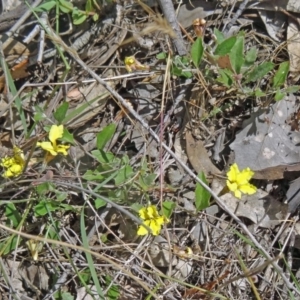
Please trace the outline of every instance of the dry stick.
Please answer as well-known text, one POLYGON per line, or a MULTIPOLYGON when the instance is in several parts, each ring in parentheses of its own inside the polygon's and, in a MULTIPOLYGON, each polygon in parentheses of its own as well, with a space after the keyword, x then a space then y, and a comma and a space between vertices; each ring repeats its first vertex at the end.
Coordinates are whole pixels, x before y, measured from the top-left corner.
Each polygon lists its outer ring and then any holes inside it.
POLYGON ((244 0, 243 3, 240 4, 239 8, 230 22, 224 26, 223 32, 224 34, 228 33, 231 27, 235 24, 237 20, 246 8, 247 4, 248 4, 249 0, 244 0))
POLYGON ((221 208, 231 216, 243 230, 245 234, 249 237, 253 244, 264 254, 266 258, 270 260, 273 266, 280 274, 283 280, 289 289, 293 290, 296 294, 300 295, 300 291, 297 290, 290 282, 284 274, 283 270, 276 262, 272 261, 272 258, 269 254, 259 243, 246 226, 226 205, 210 188, 210 187, 197 177, 189 167, 179 158, 176 155, 164 142, 160 141, 158 136, 138 113, 135 111, 133 109, 117 91, 110 87, 108 83, 87 66, 80 58, 76 52, 65 44, 60 37, 56 35, 52 28, 48 28, 51 30, 51 34, 54 41, 57 41, 70 56, 87 72, 97 81, 109 91, 113 97, 119 101, 130 113, 137 120, 141 123, 141 124, 152 136, 181 166, 188 174, 211 194, 221 208))
MULTIPOLYGON (((10 37, 26 20, 32 13, 32 10, 28 9, 25 13, 25 14, 20 17, 20 18, 15 24, 5 35, 8 37, 10 37)), ((39 5, 42 1, 43 0, 36 0, 31 6, 30 4, 31 9, 33 9, 39 5)), ((29 6, 28 2, 26 0, 25 3, 29 6)))
POLYGON ((172 0, 158 0, 164 15, 170 24, 176 35, 176 38, 172 38, 172 40, 177 51, 180 56, 183 56, 187 54, 187 52, 181 32, 177 19, 172 0))

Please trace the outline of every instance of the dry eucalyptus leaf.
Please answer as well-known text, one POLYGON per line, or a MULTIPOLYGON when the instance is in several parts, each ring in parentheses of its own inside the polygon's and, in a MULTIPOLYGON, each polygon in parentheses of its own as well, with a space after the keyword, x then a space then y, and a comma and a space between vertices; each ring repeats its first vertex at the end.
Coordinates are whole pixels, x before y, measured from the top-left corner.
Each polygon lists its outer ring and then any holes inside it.
POLYGON ((300 204, 300 177, 295 180, 291 182, 288 190, 286 194, 286 202, 288 205, 288 210, 290 213, 294 213, 299 206, 300 204))
MULTIPOLYGON (((299 23, 297 24, 293 18, 289 17, 288 21, 287 34, 287 47, 290 59, 290 72, 289 76, 292 80, 294 84, 295 83, 299 80, 300 76, 300 40, 299 23)), ((300 21, 299 17, 297 20, 300 21)))
POLYGON ((208 175, 214 175, 221 174, 221 171, 212 163, 210 158, 205 147, 204 148, 203 141, 194 139, 191 132, 187 131, 186 132, 186 149, 188 158, 192 166, 197 173, 201 171, 205 172, 206 177, 208 175))
POLYGON ((192 269, 191 262, 185 259, 180 258, 179 256, 174 253, 174 249, 170 250, 168 241, 164 237, 160 236, 156 236, 152 242, 149 247, 149 254, 152 262, 155 266, 160 267, 168 267, 171 265, 173 266, 171 275, 179 279, 185 279, 190 273, 192 269))
POLYGON ((266 177, 261 179, 276 179, 283 178, 283 173, 289 169, 285 168, 280 168, 280 166, 287 166, 300 163, 300 149, 299 144, 300 136, 300 132, 292 132, 290 126, 287 122, 293 115, 297 109, 295 96, 291 94, 283 100, 274 104, 268 108, 261 108, 251 114, 251 117, 243 122, 243 128, 236 136, 236 138, 230 147, 235 153, 235 160, 241 170, 248 167, 258 173, 271 168, 269 172, 265 174, 266 177), (278 174, 271 172, 276 170, 278 174))
POLYGON ((231 212, 236 214, 236 216, 246 218, 251 220, 255 224, 261 227, 266 228, 272 228, 280 224, 282 219, 284 218, 287 213, 287 205, 284 204, 270 197, 267 197, 269 194, 259 189, 258 189, 256 194, 250 195, 243 195, 241 200, 239 200, 230 193, 221 196, 222 201, 224 202, 231 212))

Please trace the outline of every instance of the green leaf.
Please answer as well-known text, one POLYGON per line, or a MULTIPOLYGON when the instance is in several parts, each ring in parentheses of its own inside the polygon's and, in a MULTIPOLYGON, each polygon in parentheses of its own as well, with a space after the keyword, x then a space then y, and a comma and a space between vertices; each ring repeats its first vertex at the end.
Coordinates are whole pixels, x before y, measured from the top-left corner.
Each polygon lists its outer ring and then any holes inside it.
POLYGON ((62 293, 61 294, 61 300, 74 300, 74 296, 70 293, 68 292, 64 292, 62 293))
POLYGON ((105 146, 112 138, 115 132, 116 128, 116 124, 113 124, 113 123, 105 127, 102 131, 97 134, 97 149, 99 150, 103 150, 105 146))
POLYGON ((36 192, 37 192, 39 196, 43 196, 46 193, 50 191, 51 193, 51 191, 55 191, 53 184, 49 182, 44 182, 40 184, 36 187, 36 192))
POLYGON ((83 179, 87 180, 88 181, 96 181, 94 180, 98 181, 98 180, 100 181, 104 179, 105 178, 100 172, 96 171, 89 170, 83 175, 83 179))
POLYGON ((63 123, 63 121, 65 117, 69 107, 69 104, 66 102, 64 102, 64 103, 60 105, 54 113, 53 116, 54 114, 55 121, 56 119, 59 123, 59 124, 63 123))
POLYGON ((253 47, 246 53, 245 58, 245 63, 248 67, 250 64, 250 66, 256 61, 257 57, 258 51, 256 47, 253 47))
POLYGON ((87 13, 92 12, 94 11, 93 7, 92 0, 88 0, 86 1, 85 10, 87 13))
POLYGON ((263 63, 257 66, 247 75, 247 79, 245 83, 252 82, 256 82, 256 81, 261 79, 269 72, 274 69, 274 64, 270 62, 263 62, 263 63))
POLYGON ((191 54, 192 60, 197 69, 198 68, 202 59, 203 54, 204 50, 202 37, 201 39, 199 36, 193 44, 191 48, 191 54))
POLYGON ((281 63, 277 71, 274 76, 273 81, 273 88, 280 88, 286 81, 289 70, 289 67, 290 65, 288 61, 286 62, 281 63))
POLYGON ((60 209, 60 204, 57 202, 50 200, 41 200, 34 208, 34 212, 35 216, 44 216, 48 214, 48 212, 53 212, 60 209))
POLYGON ((216 47, 214 54, 216 55, 223 56, 230 53, 230 52, 232 48, 235 45, 237 38, 234 36, 225 40, 220 44, 216 47))
POLYGON ((15 235, 11 240, 10 238, 9 244, 5 243, 1 243, 0 246, 0 251, 2 254, 2 256, 4 256, 10 253, 15 250, 17 246, 19 246, 22 240, 19 236, 15 235), (5 250, 3 252, 3 246, 5 246, 5 250))
POLYGON ((72 12, 72 11, 74 8, 73 4, 71 2, 63 0, 59 0, 59 6, 60 10, 64 13, 68 13, 72 12))
POLYGON ((162 52, 156 55, 156 59, 163 60, 165 60, 167 58, 167 54, 164 52, 162 52))
POLYGON ((52 0, 54 1, 47 1, 38 6, 34 9, 34 11, 39 12, 49 11, 56 6, 56 1, 52 0))
POLYGON ((214 28, 214 34, 216 38, 218 44, 221 44, 225 39, 225 37, 223 33, 221 32, 216 28, 214 28))
MULTIPOLYGON (((210 203, 209 199, 210 201, 211 196, 209 192, 197 182, 196 184, 195 195, 195 203, 197 211, 199 211, 203 210, 208 207, 209 207, 210 203)), ((200 173, 198 176, 198 178, 202 180, 206 185, 207 183, 207 181, 204 172, 200 172, 200 173)))
POLYGON ((229 54, 231 65, 236 74, 240 74, 241 72, 241 67, 243 66, 244 62, 244 36, 239 36, 236 41, 229 54))
POLYGON ((170 218, 176 206, 176 205, 177 204, 172 201, 164 201, 162 205, 163 215, 168 218, 170 218))
POLYGON ((216 80, 220 83, 221 83, 228 88, 232 86, 233 82, 233 75, 231 71, 227 69, 219 69, 219 76, 216 80))
POLYGON ((92 18, 94 22, 97 22, 99 19, 99 14, 97 13, 95 13, 92 18))
POLYGON ((125 182, 131 178, 133 174, 133 171, 131 166, 129 165, 122 167, 118 172, 116 177, 114 179, 116 185, 119 185, 125 182))
POLYGON ((95 158, 96 158, 98 162, 106 164, 114 162, 115 158, 114 154, 113 154, 109 152, 105 152, 101 150, 94 150, 90 153, 92 153, 95 158))
POLYGON ((300 87, 299 85, 294 85, 296 86, 290 86, 284 89, 285 92, 288 93, 295 93, 299 91, 300 87))
POLYGON ((109 286, 109 290, 107 292, 107 296, 109 300, 118 300, 120 295, 119 287, 117 285, 113 284, 112 283, 111 277, 108 275, 105 276, 106 286, 109 286))
POLYGON ((278 90, 275 95, 274 99, 276 100, 274 101, 279 101, 283 99, 286 95, 287 94, 283 92, 279 90, 278 90))
POLYGON ((5 215, 10 221, 13 225, 15 227, 17 227, 21 221, 22 219, 22 217, 17 210, 14 204, 12 203, 7 203, 5 209, 5 215))
POLYGON ((72 134, 65 128, 64 127, 63 135, 61 139, 63 141, 67 143, 73 144, 75 143, 74 139, 73 134, 72 134))
POLYGON ((96 198, 95 201, 95 208, 98 209, 102 207, 105 207, 107 204, 107 202, 100 198, 96 198))
POLYGON ((83 11, 80 10, 76 8, 74 8, 72 12, 72 17, 74 26, 75 25, 79 25, 83 23, 87 18, 87 14, 83 11))
POLYGON ((255 93, 254 93, 256 97, 260 97, 267 96, 265 95, 267 94, 260 89, 258 87, 255 91, 255 93))

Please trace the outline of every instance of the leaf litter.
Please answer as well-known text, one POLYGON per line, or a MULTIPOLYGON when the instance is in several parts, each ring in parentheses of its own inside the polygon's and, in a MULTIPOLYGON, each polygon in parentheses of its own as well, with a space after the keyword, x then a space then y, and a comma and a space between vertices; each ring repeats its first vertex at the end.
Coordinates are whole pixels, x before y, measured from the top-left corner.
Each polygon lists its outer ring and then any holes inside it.
MULTIPOLYGON (((175 35, 167 20, 175 5, 167 0, 161 9, 150 1, 105 3, 103 7, 96 1, 77 2, 51 1, 43 4, 44 13, 37 11, 41 19, 55 22, 55 14, 50 6, 54 3, 60 11, 59 26, 41 28, 39 48, 33 36, 38 23, 32 15, 26 26, 16 28, 17 34, 10 34, 15 46, 3 48, 12 80, 5 71, 1 76, 1 158, 10 159, 5 149, 20 146, 27 159, 22 176, 1 181, 1 242, 2 268, 6 273, 1 282, 2 293, 8 296, 12 291, 19 297, 84 299, 141 299, 151 295, 157 299, 163 295, 167 299, 208 299, 213 296, 222 299, 255 299, 300 297, 296 285, 299 278, 297 255, 291 251, 299 249, 298 209, 299 203, 299 114, 297 54, 297 2, 289 0, 283 3, 264 1, 258 3, 221 1, 217 6, 212 2, 193 0, 176 5, 181 31, 175 35), (46 164, 35 144, 43 141, 52 125, 63 125, 65 129, 58 144, 71 144, 68 158, 59 157, 46 164), (251 184, 257 186, 257 193, 236 199, 226 185, 226 173, 235 162, 240 169, 249 168, 255 173, 251 184), (162 217, 170 219, 169 223, 155 227, 154 219, 147 220, 148 228, 137 218, 139 210, 154 204, 162 217), (55 32, 61 24, 70 25, 71 37, 66 39, 62 27, 57 36, 55 32), (137 228, 142 228, 147 238, 137 237, 137 228), (157 238, 145 233, 156 227, 157 238), (138 119, 133 111, 146 120, 148 127, 138 119), (93 76, 92 69, 101 76, 100 81, 93 76), (186 57, 179 57, 176 52, 189 53, 186 57), (201 182, 211 187, 213 192, 208 192, 201 182), (37 249, 29 249, 27 245, 40 245, 37 249), (127 66, 126 59, 130 58, 131 66, 127 66), (29 56, 36 57, 28 64, 29 56), (121 96, 125 104, 116 95, 121 96)), ((1 12, 0 21, 5 20, 6 12, 1 12)))

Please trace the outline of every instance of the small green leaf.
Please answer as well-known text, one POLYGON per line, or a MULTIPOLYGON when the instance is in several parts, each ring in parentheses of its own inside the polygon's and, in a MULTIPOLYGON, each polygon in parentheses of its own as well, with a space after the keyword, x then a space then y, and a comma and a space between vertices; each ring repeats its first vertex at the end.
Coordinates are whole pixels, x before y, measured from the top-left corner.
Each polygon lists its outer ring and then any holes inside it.
POLYGON ((234 36, 225 40, 220 44, 216 47, 215 52, 214 54, 216 55, 223 56, 230 53, 230 52, 232 48, 235 45, 237 38, 234 36))
POLYGON ((92 18, 94 22, 97 22, 99 19, 99 14, 97 13, 95 13, 92 18))
POLYGON ((73 4, 71 2, 63 0, 59 0, 59 6, 60 10, 64 13, 70 13, 74 8, 73 4))
POLYGON ((64 127, 63 136, 61 139, 63 141, 67 143, 73 144, 75 143, 74 140, 73 134, 72 134, 65 128, 64 127))
POLYGON ((61 300, 74 300, 74 296, 70 293, 68 292, 64 292, 62 293, 61 294, 61 300))
POLYGON ((244 62, 244 36, 239 36, 236 41, 229 54, 231 65, 236 74, 240 74, 241 72, 241 67, 243 66, 244 62))
POLYGON ((214 28, 214 34, 216 38, 218 44, 221 44, 225 39, 225 37, 223 33, 221 32, 216 28, 214 28))
POLYGON ((300 90, 300 86, 298 85, 294 85, 296 86, 290 86, 284 89, 285 92, 288 93, 295 93, 299 91, 300 90))
POLYGON ((98 209, 102 207, 105 207, 107 203, 107 202, 100 198, 96 198, 95 201, 95 208, 98 209))
POLYGON ((34 11, 39 12, 49 11, 56 6, 56 1, 52 0, 54 1, 48 1, 43 3, 35 8, 34 11))
POLYGON ((99 150, 103 150, 105 146, 112 138, 115 132, 116 128, 116 124, 113 124, 113 123, 105 127, 102 131, 97 134, 97 149, 99 150))
POLYGON ((267 96, 265 95, 267 94, 260 89, 258 87, 255 91, 255 93, 254 93, 256 97, 260 97, 267 96))
POLYGON ((156 59, 163 60, 167 58, 167 54, 164 52, 160 52, 162 53, 158 53, 156 56, 156 59))
POLYGON ((83 23, 87 18, 87 14, 83 11, 80 10, 76 8, 74 8, 72 12, 72 17, 74 26, 75 25, 79 25, 83 23))
POLYGON ((131 178, 133 174, 133 171, 131 166, 129 165, 122 167, 118 172, 116 177, 114 179, 116 185, 119 185, 125 182, 131 178))
POLYGON ((192 60, 197 69, 198 68, 202 59, 203 53, 204 51, 203 42, 202 38, 199 38, 199 36, 193 44, 191 48, 191 54, 192 60))
POLYGON ((52 212, 58 210, 59 210, 60 206, 59 203, 51 200, 41 200, 34 208, 34 212, 35 216, 43 216, 47 214, 48 212, 52 212))
POLYGON ((279 101, 283 99, 286 95, 287 94, 283 92, 279 90, 278 90, 275 95, 274 99, 276 100, 274 101, 279 101))
POLYGON ((247 78, 246 83, 250 82, 254 82, 261 79, 269 72, 274 69, 274 64, 270 62, 263 62, 263 63, 257 66, 248 74, 246 78, 247 78))
POLYGON ((65 117, 69 107, 69 104, 66 102, 64 102, 64 103, 60 105, 54 113, 54 117, 59 123, 60 125, 63 121, 63 120, 65 117))
POLYGON ((162 205, 163 215, 168 218, 170 218, 176 206, 176 205, 177 204, 172 201, 164 201, 162 205))
POLYGON ((245 58, 245 63, 247 66, 251 65, 256 61, 257 57, 257 55, 258 51, 256 47, 253 47, 246 53, 245 58))
POLYGON ((88 0, 86 1, 85 10, 87 13, 92 12, 94 11, 92 3, 92 0, 88 0))
POLYGON ((220 69, 219 72, 219 76, 216 80, 220 83, 221 83, 228 88, 232 86, 233 82, 233 75, 231 71, 227 69, 220 69))
POLYGON ((15 227, 17 227, 22 219, 22 217, 17 210, 14 204, 12 203, 7 203, 5 209, 5 215, 10 221, 13 225, 15 227))
MULTIPOLYGON (((209 199, 210 201, 211 196, 209 192, 197 182, 196 184, 195 195, 195 203, 197 211, 199 211, 203 210, 208 207, 209 207, 210 203, 209 199)), ((202 180, 206 185, 207 183, 207 181, 204 172, 200 172, 200 173, 198 176, 198 178, 202 180)))
POLYGON ((273 81, 273 88, 280 88, 286 81, 289 70, 289 67, 290 65, 288 61, 286 62, 281 63, 277 71, 274 76, 273 81))

